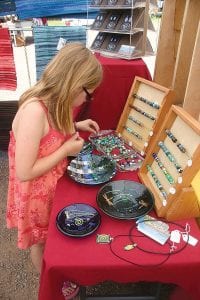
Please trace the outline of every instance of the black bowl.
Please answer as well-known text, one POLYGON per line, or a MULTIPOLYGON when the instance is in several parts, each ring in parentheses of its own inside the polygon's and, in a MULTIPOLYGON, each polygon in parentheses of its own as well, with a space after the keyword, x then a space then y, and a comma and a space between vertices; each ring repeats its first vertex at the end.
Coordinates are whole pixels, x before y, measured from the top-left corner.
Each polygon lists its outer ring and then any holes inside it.
POLYGON ((119 180, 117 181, 113 181, 104 185, 99 191, 97 195, 97 203, 100 209, 106 214, 114 218, 121 219, 136 219, 145 215, 149 213, 153 209, 154 203, 154 197, 152 193, 148 190, 146 186, 137 182, 126 180, 119 180))
POLYGON ((63 208, 58 214, 56 219, 56 223, 58 230, 62 232, 65 235, 73 237, 82 237, 87 236, 91 234, 97 229, 100 224, 101 218, 100 220, 100 215, 97 210, 93 207, 89 205, 80 203, 77 203, 70 205, 63 208))

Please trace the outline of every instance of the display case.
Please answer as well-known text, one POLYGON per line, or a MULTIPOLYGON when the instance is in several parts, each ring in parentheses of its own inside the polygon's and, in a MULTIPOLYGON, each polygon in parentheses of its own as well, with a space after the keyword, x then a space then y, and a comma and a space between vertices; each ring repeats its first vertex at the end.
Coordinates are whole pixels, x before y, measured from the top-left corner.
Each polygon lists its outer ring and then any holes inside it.
POLYGON ((90 29, 98 31, 98 32, 93 41, 90 48, 96 52, 98 52, 106 56, 117 57, 128 59, 137 58, 146 55, 153 55, 153 50, 147 36, 147 30, 154 30, 154 27, 149 16, 149 8, 156 5, 154 0, 148 0, 144 1, 138 0, 130 0, 132 1, 124 0, 92 0, 89 5, 95 9, 99 8, 99 12, 94 21, 90 29))
POLYGON ((192 187, 191 183, 200 168, 200 123, 180 107, 173 105, 163 122, 159 132, 156 136, 156 140, 152 144, 139 171, 139 177, 144 184, 150 188, 155 198, 155 208, 157 215, 171 221, 176 220, 200 216, 200 205, 192 187))
POLYGON ((132 145, 143 157, 147 152, 150 145, 156 137, 165 116, 172 104, 174 104, 175 98, 174 94, 171 90, 146 79, 136 76, 133 83, 127 100, 116 130, 118 134, 120 134, 129 145, 132 145))

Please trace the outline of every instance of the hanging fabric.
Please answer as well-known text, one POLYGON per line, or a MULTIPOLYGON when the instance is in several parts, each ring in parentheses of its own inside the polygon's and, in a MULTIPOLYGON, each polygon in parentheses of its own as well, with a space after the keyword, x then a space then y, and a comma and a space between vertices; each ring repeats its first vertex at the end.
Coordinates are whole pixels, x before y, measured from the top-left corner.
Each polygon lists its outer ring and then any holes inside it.
POLYGON ((52 16, 61 15, 66 15, 73 14, 74 17, 78 18, 80 13, 81 15, 85 14, 83 18, 87 18, 87 14, 88 10, 92 13, 95 9, 89 9, 88 6, 88 0, 47 0, 43 1, 39 0, 15 0, 16 4, 16 8, 17 14, 18 15, 20 19, 33 18, 52 16))
POLYGON ((11 90, 16 90, 17 85, 16 72, 13 54, 13 52, 11 40, 8 28, 0 28, 0 89, 11 90))
POLYGON ((0 0, 0 16, 2 16, 11 15, 16 13, 15 2, 14 0, 0 0))
POLYGON ((33 28, 33 33, 35 46, 36 66, 36 76, 38 80, 45 67, 48 63, 58 51, 61 44, 69 42, 73 42, 78 41, 86 44, 86 28, 83 26, 37 26, 33 28))

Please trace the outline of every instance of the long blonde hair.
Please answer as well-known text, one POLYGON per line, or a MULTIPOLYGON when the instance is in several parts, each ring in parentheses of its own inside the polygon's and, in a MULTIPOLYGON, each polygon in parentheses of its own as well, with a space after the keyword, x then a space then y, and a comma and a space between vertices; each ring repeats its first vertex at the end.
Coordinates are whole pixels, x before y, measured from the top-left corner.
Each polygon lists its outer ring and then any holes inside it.
POLYGON ((69 43, 60 50, 57 54, 50 62, 45 69, 39 81, 32 87, 22 94, 19 100, 19 107, 26 101, 32 98, 36 97, 42 100, 44 99, 47 104, 49 113, 55 127, 59 130, 66 133, 71 131, 73 126, 72 113, 72 103, 74 98, 82 91, 84 87, 88 89, 95 89, 100 83, 102 79, 102 66, 90 50, 86 48, 84 44, 78 43, 69 43))

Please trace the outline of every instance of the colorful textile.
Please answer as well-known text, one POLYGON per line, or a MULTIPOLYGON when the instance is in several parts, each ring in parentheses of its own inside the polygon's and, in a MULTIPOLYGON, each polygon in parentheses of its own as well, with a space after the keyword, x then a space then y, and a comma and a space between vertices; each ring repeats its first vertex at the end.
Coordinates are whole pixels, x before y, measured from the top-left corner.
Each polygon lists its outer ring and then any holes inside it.
POLYGON ((45 67, 48 63, 58 51, 57 48, 59 41, 61 38, 67 42, 73 42, 77 41, 81 42, 85 44, 86 42, 86 28, 82 26, 38 26, 33 28, 33 32, 35 45, 36 65, 36 70, 37 78, 38 80, 45 67))
POLYGON ((16 90, 17 85, 16 72, 13 54, 13 52, 11 40, 8 28, 0 28, 0 89, 11 90, 16 90))
POLYGON ((16 10, 15 5, 15 1, 11 0, 0 0, 0 16, 4 16, 13 14, 17 13, 14 11, 16 10))
POLYGON ((43 1, 37 0, 31 1, 33 0, 16 0, 16 10, 18 15, 20 19, 33 18, 33 17, 38 18, 36 17, 51 16, 61 15, 78 14, 85 14, 85 18, 87 18, 87 12, 89 11, 93 12, 95 10, 93 9, 89 9, 87 4, 88 0, 47 0, 43 1))

